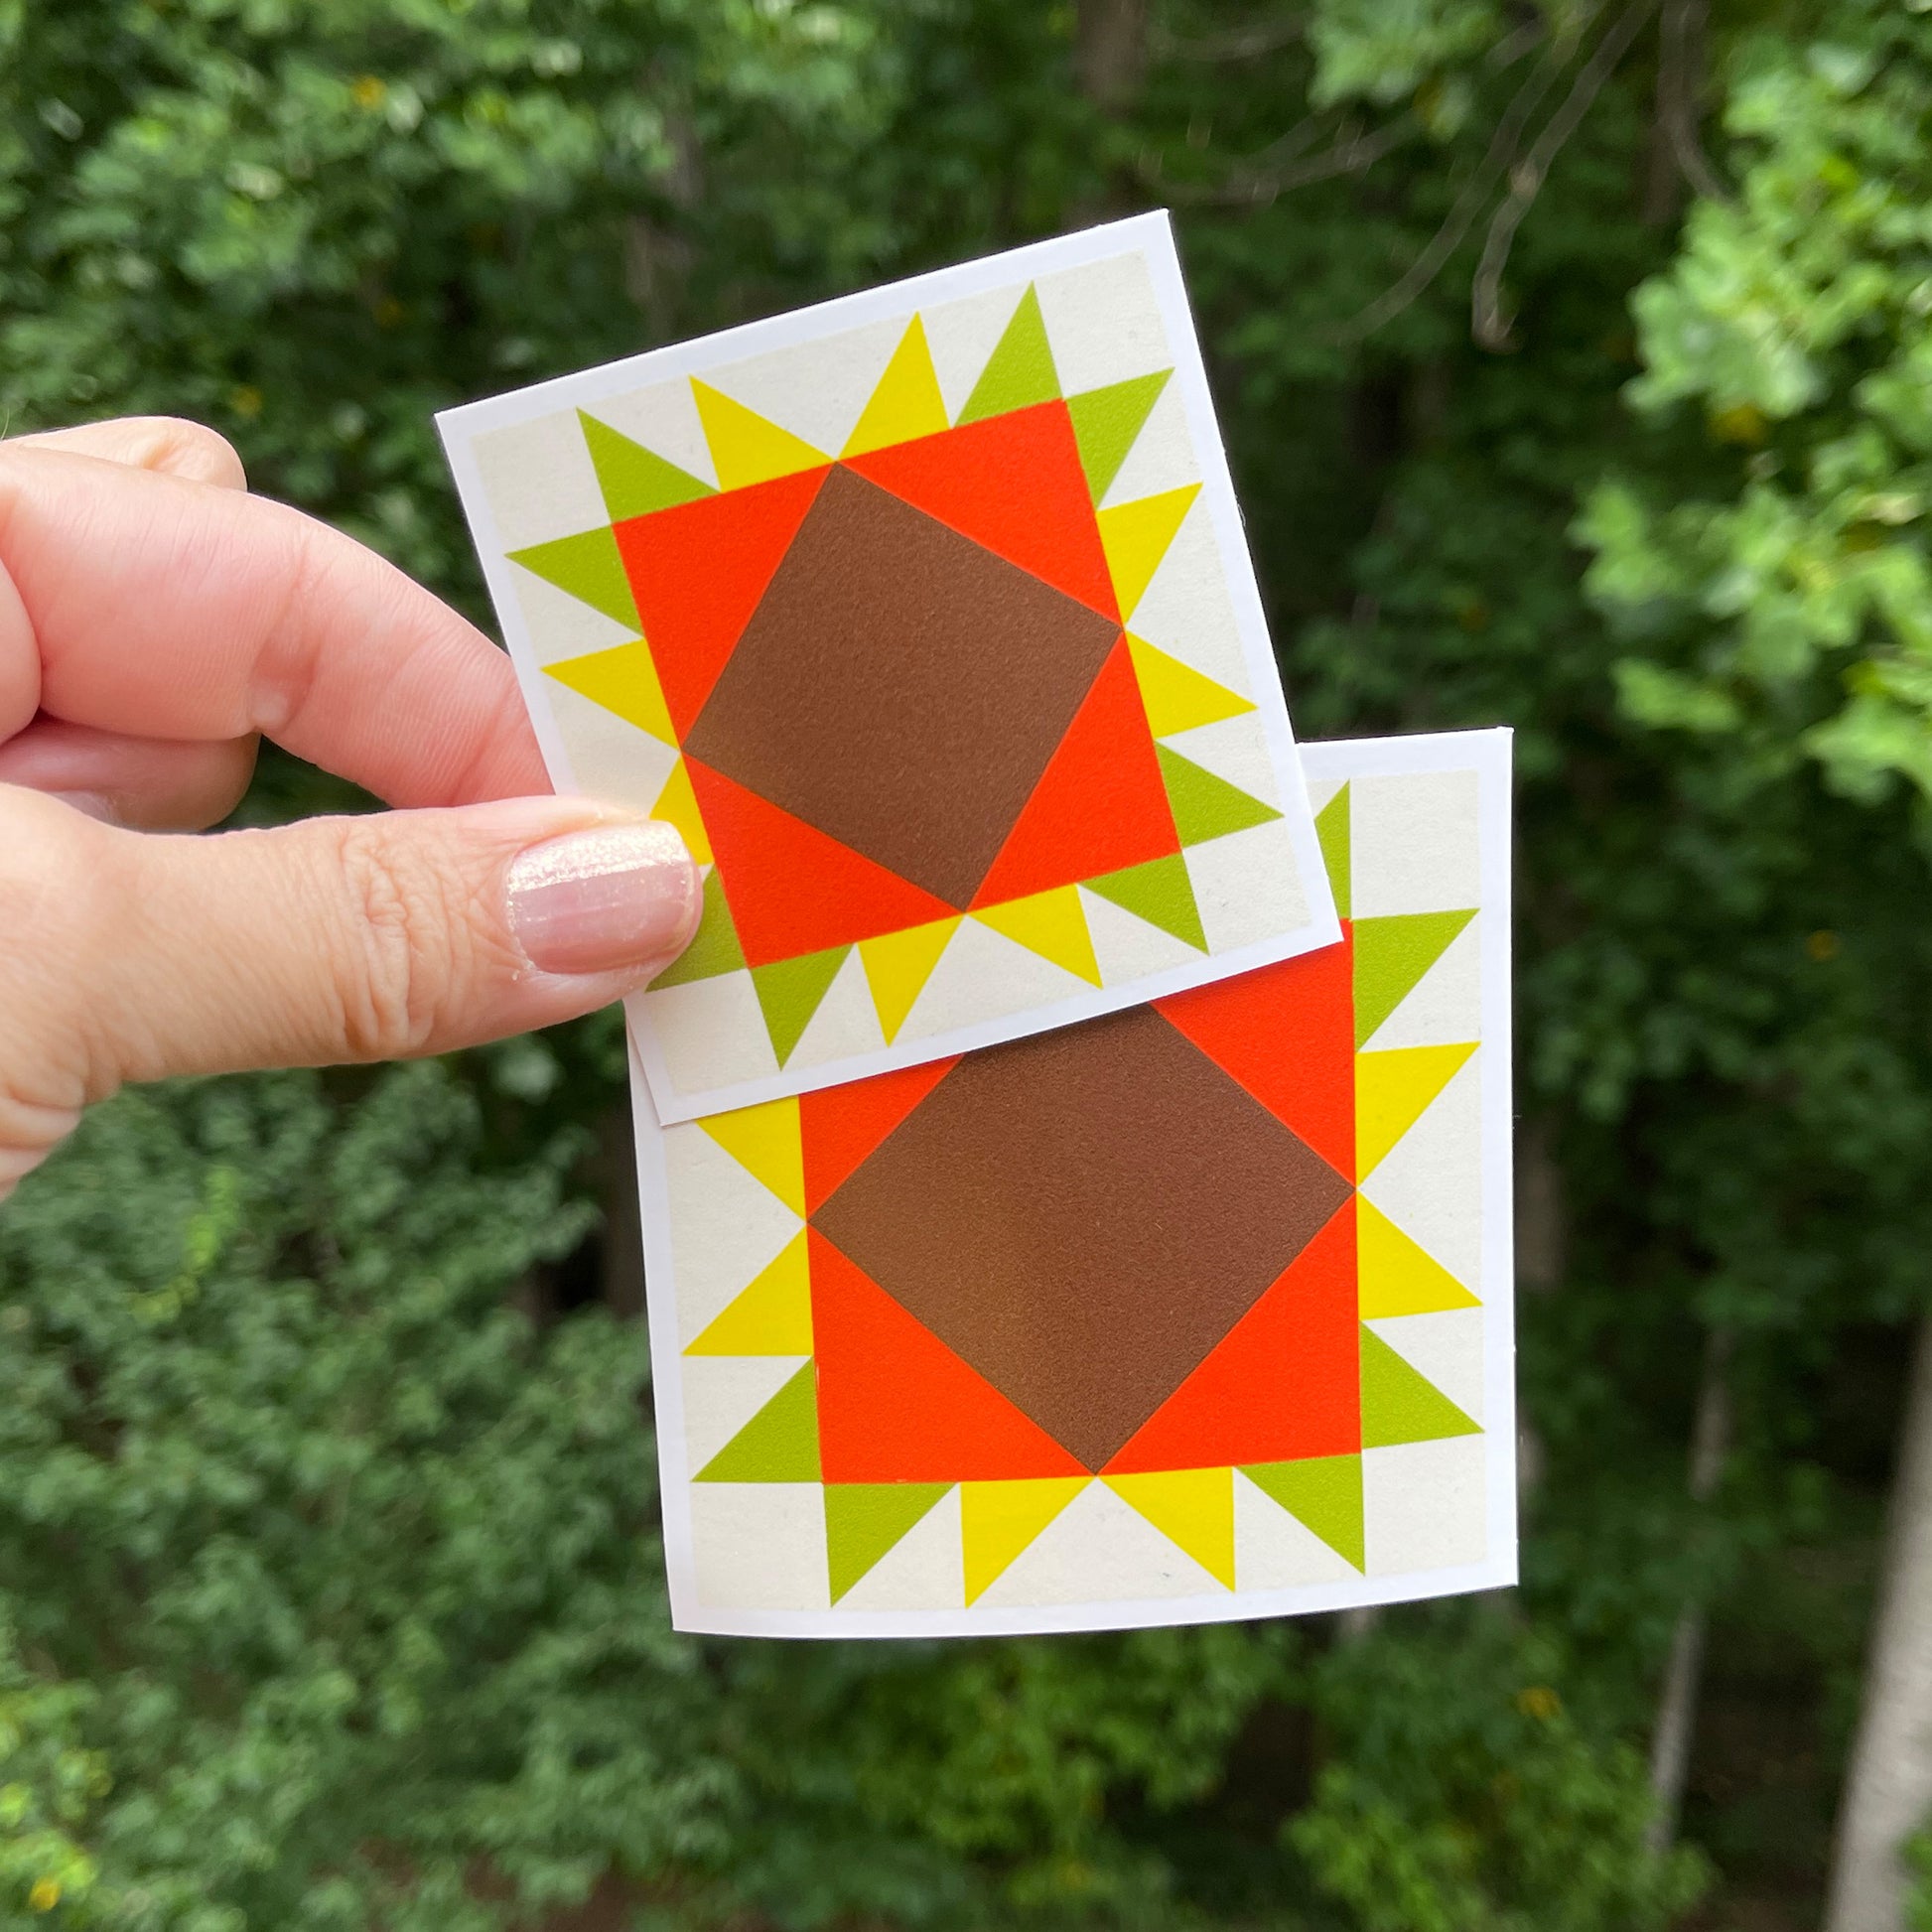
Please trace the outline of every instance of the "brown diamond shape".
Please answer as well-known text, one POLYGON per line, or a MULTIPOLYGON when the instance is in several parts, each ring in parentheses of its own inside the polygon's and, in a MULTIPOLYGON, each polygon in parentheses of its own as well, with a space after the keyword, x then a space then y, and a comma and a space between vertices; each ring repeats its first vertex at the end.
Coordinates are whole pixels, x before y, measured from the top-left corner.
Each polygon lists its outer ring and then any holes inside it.
POLYGON ((1351 1189, 1340 1175, 1151 1008, 1142 1008, 967 1056, 813 1215, 813 1224, 867 1274, 1092 1470, 1102 1468, 1321 1229, 1351 1189))
POLYGON ((1115 623, 841 465, 831 471, 684 743, 691 755, 956 907, 969 905, 1121 630, 1115 623))

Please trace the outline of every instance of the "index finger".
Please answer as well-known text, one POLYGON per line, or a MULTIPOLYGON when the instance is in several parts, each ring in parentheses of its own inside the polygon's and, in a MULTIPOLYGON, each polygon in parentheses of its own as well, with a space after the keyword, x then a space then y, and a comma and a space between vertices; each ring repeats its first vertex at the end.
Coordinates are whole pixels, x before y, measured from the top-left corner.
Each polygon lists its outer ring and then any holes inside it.
POLYGON ((75 724, 150 738, 230 740, 255 731, 399 806, 452 804, 550 790, 507 657, 453 610, 366 548, 290 507, 259 497, 49 447, 0 446, 0 737, 22 728, 38 709, 75 724))

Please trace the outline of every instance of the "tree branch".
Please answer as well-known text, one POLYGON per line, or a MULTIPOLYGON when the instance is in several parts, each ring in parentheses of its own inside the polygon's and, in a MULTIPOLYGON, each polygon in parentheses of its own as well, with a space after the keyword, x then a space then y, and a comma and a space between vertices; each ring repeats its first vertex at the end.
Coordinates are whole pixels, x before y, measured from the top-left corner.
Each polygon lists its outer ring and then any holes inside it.
POLYGON ((1704 152, 1699 138, 1697 94, 1708 0, 1666 0, 1660 26, 1658 108, 1670 154, 1693 191, 1712 200, 1729 202, 1730 193, 1704 152))
MULTIPOLYGON (((1675 1842, 1689 1770, 1702 1681, 1709 1612, 1701 1597, 1694 1595, 1683 1604, 1676 1619, 1652 1736, 1650 1783, 1654 1808, 1645 1833, 1645 1848, 1654 1856, 1664 1855, 1675 1842)), ((1729 1372, 1733 1341, 1729 1328, 1721 1326, 1708 1330, 1704 1365, 1695 1415, 1687 1489, 1692 1503, 1700 1508, 1710 1504, 1724 1475, 1731 1439, 1729 1372)))
POLYGON ((1526 158, 1510 172, 1511 190, 1492 216, 1471 292, 1471 325, 1473 338, 1482 346, 1498 350, 1510 346, 1510 321, 1501 314, 1501 280, 1517 230, 1540 194, 1551 165, 1582 122, 1601 88, 1645 24, 1658 0, 1635 0, 1608 29, 1577 75, 1571 89, 1526 158))
POLYGON ((1468 232, 1477 212, 1513 157, 1526 124, 1568 63, 1576 43, 1572 40, 1552 44, 1503 110, 1479 167, 1458 196, 1433 237, 1402 277, 1364 310, 1342 332, 1344 338, 1362 338, 1375 332, 1413 303, 1430 284, 1468 232))
POLYGON ((1294 166, 1275 170, 1237 171, 1225 181, 1210 187, 1192 187, 1182 184, 1163 184, 1166 195, 1176 203, 1200 206, 1271 206, 1283 192, 1339 176, 1363 171, 1417 133, 1415 122, 1406 115, 1372 132, 1344 130, 1328 148, 1294 166))

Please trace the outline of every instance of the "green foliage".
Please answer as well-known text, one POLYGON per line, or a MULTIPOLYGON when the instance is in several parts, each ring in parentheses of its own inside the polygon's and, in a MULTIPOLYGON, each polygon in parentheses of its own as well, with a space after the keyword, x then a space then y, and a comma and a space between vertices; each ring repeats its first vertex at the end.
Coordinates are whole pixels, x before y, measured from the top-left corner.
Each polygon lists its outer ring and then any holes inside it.
POLYGON ((511 1172, 487 1170, 477 1103, 439 1066, 385 1073, 352 1108, 334 1109, 310 1075, 129 1096, 100 1112, 0 1225, 8 1349, 0 1359, 0 1600, 23 1649, 66 1688, 32 1692, 10 1653, 5 1694, 19 1709, 27 1799, 3 1818, 0 1913, 18 1909, 42 1875, 83 1893, 88 1867, 47 1834, 81 1827, 118 1925, 192 1928, 495 1925, 502 1914, 463 1899, 465 1879, 483 1860, 527 1902, 579 1896, 615 1857, 643 1867, 708 1846, 730 1776, 691 1725, 691 1656, 665 1634, 657 1547, 642 1512, 647 1460, 635 1421, 646 1374, 642 1333, 588 1319, 541 1334, 504 1298, 532 1265, 574 1243, 586 1217, 557 1193, 568 1142, 536 1149, 511 1172))
POLYGON ((1414 92, 1425 77, 1487 50, 1497 39, 1501 13, 1491 0, 1335 0, 1313 11, 1309 36, 1318 66, 1310 98, 1320 106, 1355 97, 1387 106, 1414 92))
POLYGON ((1837 9, 1828 35, 1807 44, 1768 34, 1743 49, 1725 119, 1743 161, 1736 202, 1696 207, 1679 260, 1634 296, 1645 363, 1630 400, 1652 418, 1699 409, 1710 448, 1691 456, 1680 431, 1670 469, 1598 488, 1579 529, 1598 553, 1590 586, 1630 637, 1617 677, 1625 710, 1644 725, 1742 737, 1771 775, 1808 754, 1844 792, 1871 800, 1899 779, 1932 798, 1932 570, 1924 524, 1932 493, 1932 163, 1923 132, 1932 104, 1932 24, 1922 13, 1873 2, 1837 9))
POLYGON ((64 1905, 64 1924, 83 1925, 103 1923, 94 1892, 97 1868, 75 1834, 84 1832, 112 1783, 101 1755, 81 1742, 81 1721, 92 1700, 85 1687, 54 1684, 28 1668, 18 1652, 10 1629, 0 1624, 0 1923, 17 1923, 22 1909, 38 1915, 64 1905))
MULTIPOLYGON (((1522 1401, 1537 1451, 1522 1586, 1506 1615, 1393 1609, 1355 1642, 1316 1622, 990 1645, 696 1645, 668 1633, 652 1514, 642 1332, 583 1304, 589 1196, 629 1186, 605 1127, 623 1075, 614 1019, 374 1079, 276 1076, 122 1097, 5 1210, 0 1239, 0 1926, 97 1923, 160 1932, 500 1925, 619 1879, 645 1924, 1125 1925, 1593 1932, 1670 1923, 1701 1866, 1644 1853, 1641 1751, 1672 1619, 1688 1599, 1712 1605, 1713 1708, 1778 1715, 1806 1771, 1772 1816, 1761 1762, 1709 1723, 1687 1828, 1720 1856, 1720 1917, 1812 1893, 1860 1640, 1900 1352, 1932 1243, 1932 939, 1907 788, 1926 783, 1923 560, 1927 16, 1869 0, 1715 12, 1729 203, 1694 202, 1679 236, 1654 178, 1660 42, 1639 40, 1540 179, 1499 276, 1512 352, 1471 346, 1469 289, 1528 154, 1620 10, 1460 0, 1159 0, 1140 91, 1103 109, 1075 85, 1076 9, 1010 0, 0 0, 0 407, 17 427, 139 408, 201 414, 236 439, 259 484, 349 527, 475 610, 478 588, 428 419, 443 404, 1149 201, 1173 204, 1299 728, 1307 735, 1513 723, 1520 778, 1519 1067, 1527 1193, 1555 1206, 1522 1312, 1522 1401), (1716 1502, 1691 1506, 1682 1477, 1699 1359, 1712 1324, 1731 1333, 1736 1444, 1716 1502)), ((272 760, 247 810, 276 818, 328 791, 272 760)))
POLYGON ((1645 1766, 1632 1749, 1589 1737, 1551 1683, 1564 1675, 1551 1640, 1514 1631, 1493 1615, 1344 1646, 1320 1675, 1315 1707, 1342 1742, 1336 1761, 1319 1774, 1312 1803, 1288 1829, 1325 1890, 1354 1909, 1365 1932, 1587 1932, 1666 1927, 1706 1889, 1707 1873, 1696 1852, 1646 1856, 1642 1841, 1650 1806, 1645 1766))

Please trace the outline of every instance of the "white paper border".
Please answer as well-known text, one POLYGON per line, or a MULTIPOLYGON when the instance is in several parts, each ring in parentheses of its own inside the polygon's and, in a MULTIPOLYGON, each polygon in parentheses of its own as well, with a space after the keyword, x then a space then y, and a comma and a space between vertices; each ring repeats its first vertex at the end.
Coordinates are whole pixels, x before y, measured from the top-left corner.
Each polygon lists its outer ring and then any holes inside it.
POLYGON ((1488 1555, 1478 1564, 1272 1590, 1037 1606, 858 1612, 838 1610, 736 1610, 702 1604, 697 1590, 664 1137, 634 1048, 630 1060, 647 1283, 663 1532, 673 1623, 681 1631, 721 1635, 803 1638, 979 1636, 1130 1628, 1242 1620, 1333 1610, 1512 1587, 1518 1580, 1515 1411, 1511 1023, 1511 732, 1498 730, 1308 744, 1301 749, 1309 779, 1333 783, 1374 776, 1475 770, 1478 776, 1481 1005, 1481 1268, 1485 1377, 1483 1427, 1488 1555))
POLYGON ((1142 253, 1154 288, 1202 481, 1199 498, 1211 520, 1259 716, 1282 791, 1281 805, 1310 911, 1309 923, 1290 931, 1110 987, 812 1066, 681 1094, 674 1090, 661 1048, 633 999, 633 1031, 660 1120, 670 1124, 863 1078, 1094 1018, 1257 968, 1339 940, 1339 926, 1299 769, 1297 750, 1168 214, 1156 211, 946 268, 441 412, 436 420, 548 771, 558 791, 580 792, 515 590, 515 581, 471 443, 478 435, 801 344, 850 328, 1130 253, 1142 253))

